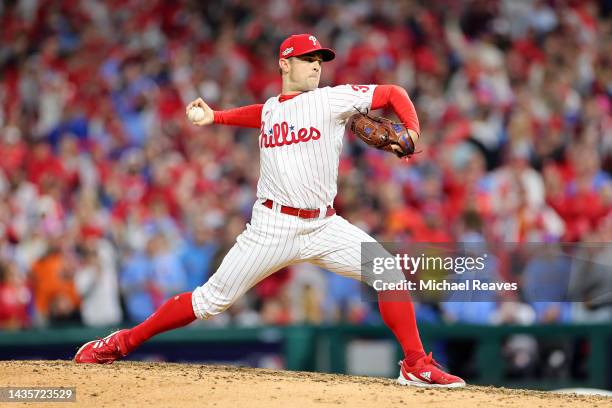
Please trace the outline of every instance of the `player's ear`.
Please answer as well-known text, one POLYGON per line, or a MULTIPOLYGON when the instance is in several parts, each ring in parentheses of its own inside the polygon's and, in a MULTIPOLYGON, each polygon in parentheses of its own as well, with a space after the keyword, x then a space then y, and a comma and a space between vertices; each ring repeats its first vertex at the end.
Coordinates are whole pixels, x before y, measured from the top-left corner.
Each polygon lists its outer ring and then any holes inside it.
POLYGON ((289 61, 288 59, 282 58, 280 59, 279 60, 279 73, 282 75, 288 73, 290 68, 289 61))

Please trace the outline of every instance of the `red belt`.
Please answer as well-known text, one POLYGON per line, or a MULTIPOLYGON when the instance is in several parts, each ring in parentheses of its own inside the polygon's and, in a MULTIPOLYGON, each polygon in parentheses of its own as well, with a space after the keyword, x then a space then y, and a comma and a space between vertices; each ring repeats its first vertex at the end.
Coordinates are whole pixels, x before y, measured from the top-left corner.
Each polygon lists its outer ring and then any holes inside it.
MULTIPOLYGON (((300 209, 282 205, 280 208, 281 213, 290 215, 295 216, 306 219, 318 218, 320 214, 320 209, 300 209)), ((333 215, 336 213, 334 208, 328 205, 325 216, 328 217, 333 215)), ((262 204, 271 210, 273 207, 273 201, 269 199, 262 203, 262 204)))

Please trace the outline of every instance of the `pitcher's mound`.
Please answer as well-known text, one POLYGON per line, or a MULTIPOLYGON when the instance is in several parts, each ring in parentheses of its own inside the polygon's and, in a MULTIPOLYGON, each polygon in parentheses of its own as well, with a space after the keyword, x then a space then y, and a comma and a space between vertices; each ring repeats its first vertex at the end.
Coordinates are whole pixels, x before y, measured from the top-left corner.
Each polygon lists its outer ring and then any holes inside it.
POLYGON ((389 379, 218 366, 160 363, 120 362, 108 366, 92 365, 78 365, 69 361, 0 361, 0 387, 55 386, 76 387, 77 403, 44 403, 45 407, 85 406, 90 407, 135 407, 142 408, 151 406, 172 407, 263 407, 352 407, 403 407, 453 408, 472 407, 609 407, 611 399, 606 397, 565 395, 542 392, 489 387, 468 386, 461 389, 425 389, 401 386, 389 379))

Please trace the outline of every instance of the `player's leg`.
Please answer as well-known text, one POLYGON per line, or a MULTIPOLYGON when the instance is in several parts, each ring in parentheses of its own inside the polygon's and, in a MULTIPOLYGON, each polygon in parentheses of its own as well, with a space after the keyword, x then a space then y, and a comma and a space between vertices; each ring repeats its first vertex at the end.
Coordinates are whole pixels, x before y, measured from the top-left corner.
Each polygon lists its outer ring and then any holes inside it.
MULTIPOLYGON (((363 281, 371 286, 372 275, 362 273, 366 268, 370 268, 374 258, 390 256, 388 252, 369 235, 340 216, 336 216, 327 223, 325 227, 309 237, 305 252, 312 262, 326 269, 338 274, 363 281), (368 252, 361 255, 362 243, 368 243, 364 249, 368 252)), ((385 301, 391 296, 385 296, 382 292, 378 294, 378 303, 382 319, 395 335, 401 346, 407 361, 414 362, 421 358, 425 355, 418 331, 413 305, 408 296, 403 299, 392 299, 395 301, 385 301)))
POLYGON ((198 318, 204 319, 222 312, 244 293, 262 279, 285 266, 296 261, 299 253, 299 241, 296 237, 297 223, 289 216, 275 213, 260 205, 255 204, 252 224, 238 237, 236 243, 224 258, 219 268, 206 283, 193 291, 177 295, 167 301, 154 313, 143 322, 133 328, 116 332, 103 339, 86 343, 76 354, 75 361, 82 363, 111 363, 117 359, 125 356, 151 337, 163 332, 185 326, 198 318))
POLYGON ((184 326, 192 322, 196 319, 191 302, 192 295, 189 291, 172 297, 163 304, 151 315, 145 321, 133 328, 116 331, 103 339, 96 340, 85 343, 77 352, 74 358, 75 363, 110 364, 119 358, 124 357, 149 338, 157 334, 184 326))
MULTIPOLYGON (((322 228, 309 236, 306 253, 310 261, 332 272, 363 281, 371 286, 373 277, 371 273, 363 273, 363 271, 371 271, 374 258, 392 256, 369 235, 339 216, 335 216, 322 228), (363 248, 363 255, 361 243, 370 243, 363 248)), ((407 290, 403 293, 392 293, 380 291, 378 295, 378 303, 381 316, 386 325, 391 329, 402 348, 405 358, 401 363, 400 384, 454 387, 466 385, 461 378, 443 372, 430 355, 426 355, 419 335, 414 308, 407 290)), ((393 276, 394 281, 403 278, 402 271, 385 271, 393 276)))
MULTIPOLYGON (((238 238, 237 242, 224 259, 218 269, 205 284, 195 289, 192 295, 193 310, 197 318, 206 319, 221 313, 229 307, 248 290, 264 278, 284 267, 298 261, 299 251, 299 238, 295 234, 296 229, 292 229, 292 225, 295 221, 289 216, 282 214, 274 214, 271 220, 274 225, 265 227, 277 232, 272 233, 259 230, 248 230, 238 238)), ((265 211, 271 211, 264 207, 265 211)))

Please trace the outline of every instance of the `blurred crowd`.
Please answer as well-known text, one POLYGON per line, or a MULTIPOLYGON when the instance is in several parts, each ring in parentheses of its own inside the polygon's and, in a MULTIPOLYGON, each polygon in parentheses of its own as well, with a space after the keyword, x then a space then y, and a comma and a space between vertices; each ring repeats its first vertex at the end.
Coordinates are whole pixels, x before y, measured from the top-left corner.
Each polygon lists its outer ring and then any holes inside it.
MULTIPOLYGON (((200 286, 212 274, 250 217, 259 172, 256 131, 231 127, 194 127, 185 119, 184 106, 199 95, 216 110, 262 102, 280 92, 277 51, 281 40, 293 33, 309 32, 337 52, 337 59, 323 65, 321 86, 350 83, 398 84, 407 90, 417 109, 421 125, 420 153, 406 164, 388 154, 368 148, 347 133, 339 169, 339 194, 334 205, 340 214, 380 240, 399 242, 485 242, 601 244, 592 256, 611 266, 611 250, 601 243, 612 242, 612 25, 610 3, 604 0, 348 1, 250 0, 204 1, 119 0, 8 0, 0 5, 0 328, 20 328, 81 322, 92 327, 142 321, 170 295, 200 286)), ((286 324, 296 322, 377 322, 376 308, 360 301, 360 284, 304 264, 282 270, 259 284, 226 313, 205 324, 286 324)), ((468 308, 426 303, 418 307, 421 320, 485 323, 612 320, 611 301, 583 306, 581 311, 565 310, 566 304, 544 305, 520 299, 474 303, 468 308)), ((612 288, 610 269, 584 279, 605 292, 612 288)), ((518 274, 508 257, 500 256, 493 267, 509 279, 518 274)), ((524 265, 525 273, 546 269, 546 259, 524 265)), ((585 299, 594 286, 583 285, 585 299)))

